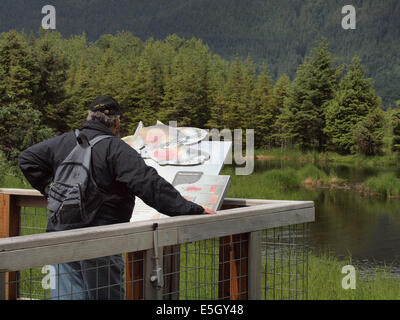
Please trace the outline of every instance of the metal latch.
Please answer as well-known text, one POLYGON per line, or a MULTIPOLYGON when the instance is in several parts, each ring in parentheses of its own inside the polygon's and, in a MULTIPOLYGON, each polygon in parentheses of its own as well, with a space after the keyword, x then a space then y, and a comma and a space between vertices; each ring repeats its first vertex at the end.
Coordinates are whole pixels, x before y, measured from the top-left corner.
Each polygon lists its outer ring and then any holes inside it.
POLYGON ((162 288, 164 286, 164 282, 163 271, 160 265, 158 251, 158 224, 154 222, 153 227, 153 245, 154 255, 153 257, 155 268, 152 272, 150 279, 151 282, 156 284, 158 288, 162 288))

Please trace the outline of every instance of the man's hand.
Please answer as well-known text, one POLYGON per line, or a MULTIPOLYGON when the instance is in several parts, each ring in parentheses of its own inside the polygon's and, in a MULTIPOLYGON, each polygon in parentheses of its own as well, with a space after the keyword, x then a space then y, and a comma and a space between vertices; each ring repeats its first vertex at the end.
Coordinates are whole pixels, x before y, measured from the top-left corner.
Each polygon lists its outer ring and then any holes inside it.
POLYGON ((205 206, 203 206, 204 210, 204 214, 216 214, 216 211, 210 209, 205 206))

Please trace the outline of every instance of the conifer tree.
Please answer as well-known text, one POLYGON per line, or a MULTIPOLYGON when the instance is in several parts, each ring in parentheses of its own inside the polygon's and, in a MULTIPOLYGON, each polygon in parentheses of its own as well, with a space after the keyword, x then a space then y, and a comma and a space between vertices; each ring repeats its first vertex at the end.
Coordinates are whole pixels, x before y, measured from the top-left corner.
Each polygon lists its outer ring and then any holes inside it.
POLYGON ((191 83, 188 83, 189 77, 186 73, 188 70, 184 67, 188 62, 189 57, 185 56, 183 53, 179 53, 173 61, 171 68, 171 72, 166 75, 164 88, 165 92, 159 113, 159 117, 163 122, 176 121, 178 122, 179 126, 189 126, 195 118, 196 112, 194 106, 190 104, 191 97, 189 97, 190 87, 191 83))
POLYGON ((67 131, 66 117, 68 112, 63 103, 66 98, 66 90, 65 85, 67 78, 67 74, 69 67, 65 54, 60 50, 62 39, 59 33, 41 31, 40 37, 33 42, 33 48, 38 76, 38 83, 35 91, 34 100, 35 104, 42 114, 43 124, 53 128, 59 133, 67 131))
POLYGON ((357 124, 366 117, 369 113, 381 108, 380 102, 374 91, 371 79, 366 79, 364 71, 359 57, 355 56, 353 59, 348 71, 341 81, 338 89, 333 99, 327 103, 326 116, 326 127, 323 131, 329 136, 331 147, 336 151, 346 154, 350 153, 354 144, 354 136, 353 132, 357 124))
POLYGON ((87 115, 87 111, 89 106, 91 102, 98 94, 98 92, 94 92, 93 88, 90 85, 90 74, 95 71, 88 65, 86 61, 82 60, 79 64, 76 71, 75 81, 68 91, 68 98, 64 102, 68 113, 66 117, 68 128, 72 130, 79 128, 85 121, 87 115))
POLYGON ((131 69, 126 83, 122 90, 123 90, 123 97, 121 100, 121 105, 126 109, 124 112, 124 122, 126 123, 126 127, 127 134, 132 134, 137 126, 138 122, 141 121, 147 126, 154 125, 157 120, 157 113, 159 110, 163 94, 163 87, 162 72, 161 68, 154 60, 151 61, 151 55, 143 54, 138 60, 137 70, 131 69))
MULTIPOLYGON (((255 98, 258 99, 263 99, 261 91, 262 91, 261 86, 267 84, 259 84, 260 86, 258 92, 259 96, 256 98, 255 96, 256 80, 256 69, 255 64, 253 60, 250 55, 249 55, 244 62, 243 77, 243 88, 242 99, 243 107, 237 110, 240 114, 242 118, 241 125, 241 129, 255 129, 256 122, 255 103, 255 98)), ((265 67, 265 71, 262 76, 266 77, 265 81, 268 82, 269 74, 268 76, 267 72, 265 67)), ((260 101, 258 100, 257 102, 260 107, 260 101)), ((259 81, 262 82, 262 80, 259 81)))
POLYGON ((284 126, 289 123, 289 122, 284 111, 284 102, 288 95, 288 91, 291 85, 290 78, 284 73, 277 81, 273 90, 273 103, 278 113, 276 120, 273 127, 274 137, 274 141, 282 148, 286 146, 288 141, 286 136, 290 131, 284 126))
POLYGON ((46 139, 50 138, 54 134, 53 130, 42 125, 42 115, 39 110, 29 105, 19 105, 11 102, 3 105, 0 109, 0 150, 5 156, 12 166, 17 166, 17 159, 20 152, 32 145, 46 139))
POLYGON ((292 139, 298 144, 301 149, 306 150, 315 149, 324 150, 327 138, 324 132, 326 103, 332 99, 337 86, 340 69, 333 66, 333 61, 328 50, 327 40, 323 39, 316 48, 313 49, 310 56, 306 58, 304 63, 300 65, 295 79, 289 91, 287 99, 285 99, 285 110, 284 112, 286 119, 285 127, 289 130, 287 137, 292 139))
POLYGON ((171 69, 166 72, 164 88, 164 95, 159 114, 160 119, 164 121, 176 120, 180 126, 203 126, 207 121, 209 116, 207 91, 208 79, 208 63, 209 57, 208 48, 200 43, 187 43, 187 46, 183 46, 178 49, 178 53, 173 60, 171 69))
POLYGON ((223 115, 225 107, 224 102, 224 86, 226 82, 229 66, 223 59, 216 55, 210 60, 208 91, 208 95, 209 107, 210 112, 208 121, 206 122, 204 126, 211 129, 217 129, 219 130, 223 128, 223 115))
POLYGON ((265 63, 261 72, 258 76, 253 93, 252 119, 251 128, 255 128, 255 147, 270 147, 272 142, 273 134, 273 127, 279 112, 278 106, 274 103, 273 96, 273 87, 272 80, 268 72, 265 63))
POLYGON ((226 128, 235 129, 248 128, 248 119, 251 118, 251 95, 254 88, 254 82, 248 80, 254 77, 254 68, 251 68, 252 61, 246 60, 246 67, 237 56, 231 64, 227 81, 224 91, 224 102, 223 124, 226 128))
POLYGON ((23 34, 20 34, 16 31, 10 31, 10 32, 2 34, 0 38, 0 104, 4 105, 8 103, 23 104, 28 104, 32 102, 35 89, 38 82, 38 76, 35 72, 34 61, 23 34))
POLYGON ((377 155, 381 153, 383 144, 384 129, 384 116, 383 112, 380 108, 376 108, 368 113, 366 117, 357 123, 353 133, 354 137, 354 145, 352 151, 368 156, 372 156, 377 155))
POLYGON ((392 146, 392 151, 396 152, 400 152, 400 109, 396 109, 393 111, 392 118, 393 135, 392 146))

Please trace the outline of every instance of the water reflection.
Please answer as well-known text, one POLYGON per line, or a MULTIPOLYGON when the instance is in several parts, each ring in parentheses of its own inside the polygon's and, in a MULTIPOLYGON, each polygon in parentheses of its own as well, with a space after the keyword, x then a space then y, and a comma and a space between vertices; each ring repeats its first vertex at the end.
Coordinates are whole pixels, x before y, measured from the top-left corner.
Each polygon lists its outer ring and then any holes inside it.
MULTIPOLYGON (((318 252, 329 252, 340 258, 347 258, 350 254, 355 264, 370 265, 392 264, 395 270, 400 264, 400 199, 364 198, 357 191, 321 189, 317 190, 302 190, 286 191, 276 195, 276 199, 299 200, 311 200, 315 202, 316 212, 316 221, 310 225, 309 239, 311 247, 318 252)), ((355 166, 314 164, 320 169, 329 174, 333 172, 339 177, 351 183, 361 183, 370 177, 387 172, 395 172, 400 176, 399 170, 355 166)), ((307 164, 299 162, 289 161, 256 161, 254 175, 260 175, 267 170, 291 168, 299 169, 307 164)), ((256 198, 265 197, 265 192, 253 196, 256 198)), ((241 179, 236 176, 232 179, 241 179)))
POLYGON ((351 255, 353 259, 360 261, 365 260, 370 261, 374 261, 380 264, 386 263, 388 264, 399 261, 400 253, 400 217, 399 200, 394 200, 363 198, 355 192, 340 190, 325 190, 314 200, 316 209, 316 221, 310 227, 310 243, 318 252, 329 250, 339 257, 346 257, 351 255))

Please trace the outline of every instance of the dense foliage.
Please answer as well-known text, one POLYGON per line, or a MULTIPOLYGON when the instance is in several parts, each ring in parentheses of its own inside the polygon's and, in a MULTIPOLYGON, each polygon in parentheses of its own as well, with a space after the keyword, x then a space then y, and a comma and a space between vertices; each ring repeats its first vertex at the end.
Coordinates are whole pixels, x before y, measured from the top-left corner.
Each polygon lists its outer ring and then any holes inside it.
MULTIPOLYGON (((397 152, 399 152, 400 150, 400 109, 396 109, 392 114, 392 118, 393 136, 392 147, 392 151, 397 152)), ((400 103, 399 101, 399 105, 400 107, 400 103)))
POLYGON ((332 54, 337 58, 339 63, 349 63, 357 53, 363 62, 367 76, 375 79, 375 89, 382 98, 384 109, 394 105, 400 98, 400 18, 400 2, 396 0, 355 0, 351 1, 339 0, 207 0, 153 0, 149 1, 137 0, 83 0, 79 1, 51 0, 1 0, 0 11, 4 13, 0 22, 0 31, 5 32, 15 28, 29 32, 39 30, 42 17, 41 9, 44 5, 51 4, 55 6, 57 14, 57 29, 66 37, 86 33, 89 41, 96 41, 101 35, 124 30, 132 32, 143 41, 151 37, 158 40, 164 39, 171 34, 176 34, 187 39, 194 37, 201 39, 216 53, 231 61, 237 55, 245 58, 249 53, 253 58, 259 72, 262 68, 263 61, 267 61, 267 67, 274 82, 285 72, 293 79, 296 73, 297 67, 315 45, 315 41, 322 36, 328 40, 332 54), (342 7, 350 4, 355 7, 357 15, 356 30, 342 30, 341 23, 343 18, 342 7))
POLYGON ((127 31, 113 35, 103 35, 95 43, 89 43, 84 34, 66 39, 56 32, 43 31, 37 36, 11 31, 0 35, 0 134, 0 146, 3 156, 15 164, 16 157, 21 150, 38 141, 80 126, 85 121, 88 105, 99 94, 111 94, 121 103, 123 114, 120 136, 133 134, 139 121, 143 121, 145 125, 153 125, 157 119, 166 122, 176 120, 179 126, 191 126, 220 129, 255 129, 255 143, 258 148, 295 145, 305 150, 332 150, 344 153, 357 152, 367 155, 373 155, 380 152, 382 145, 384 119, 380 101, 373 90, 371 80, 365 78, 360 59, 356 57, 348 68, 335 66, 326 39, 322 39, 299 66, 295 80, 291 82, 285 74, 274 83, 265 62, 260 73, 256 73, 256 65, 250 56, 243 60, 238 56, 230 62, 213 53, 202 41, 194 38, 188 41, 173 34, 162 41, 150 39, 144 42, 127 31))
MULTIPOLYGON (((378 110, 381 110, 381 102, 375 94, 373 88, 371 79, 366 79, 361 63, 360 59, 357 55, 353 60, 346 75, 342 79, 336 92, 333 98, 328 102, 326 112, 326 122, 325 132, 328 136, 333 149, 342 153, 349 153, 352 149, 357 148, 355 142, 361 143, 361 140, 365 135, 362 130, 367 130, 358 126, 356 132, 358 138, 354 139, 354 127, 361 123, 364 123, 364 128, 367 122, 362 122, 368 115, 374 113, 375 115, 373 122, 376 126, 378 131, 383 128, 382 120, 383 114, 378 110)), ((382 141, 381 132, 376 132, 375 129, 370 132, 378 141, 382 141)), ((378 142, 377 149, 378 151, 381 143, 378 142)))

